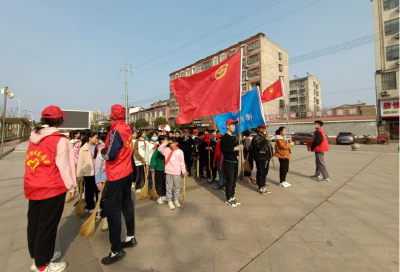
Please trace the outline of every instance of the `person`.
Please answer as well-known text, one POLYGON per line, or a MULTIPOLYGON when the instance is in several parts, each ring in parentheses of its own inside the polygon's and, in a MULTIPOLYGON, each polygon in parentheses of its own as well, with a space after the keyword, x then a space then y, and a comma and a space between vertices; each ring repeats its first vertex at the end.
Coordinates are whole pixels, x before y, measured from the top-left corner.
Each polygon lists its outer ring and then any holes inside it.
POLYGON ((181 135, 179 130, 175 131, 175 137, 179 139, 177 140, 180 140, 181 135))
POLYGON ((158 143, 159 143, 152 157, 151 158, 150 168, 153 173, 154 171, 155 179, 155 188, 158 196, 157 203, 161 205, 163 204, 165 200, 166 190, 165 179, 165 175, 164 170, 165 172, 164 161, 164 156, 160 153, 158 149, 161 144, 165 142, 167 142, 167 136, 161 134, 158 138, 158 143))
POLYGON ((279 127, 279 128, 276 132, 275 156, 278 157, 280 164, 280 168, 279 172, 280 178, 280 186, 286 188, 291 186, 291 185, 286 179, 287 174, 289 170, 290 150, 289 152, 290 149, 294 144, 291 139, 289 140, 286 139, 286 128, 284 127, 279 127))
POLYGON ((198 137, 199 132, 196 128, 195 130, 194 128, 192 138, 193 140, 198 137))
POLYGON ((330 182, 329 174, 325 165, 324 158, 324 154, 329 151, 329 144, 325 133, 323 129, 322 130, 323 122, 318 120, 314 122, 314 128, 315 130, 313 140, 310 147, 311 151, 315 152, 315 157, 316 169, 315 173, 312 177, 317 179, 318 181, 325 182, 330 182), (322 180, 320 175, 321 173, 323 178, 322 180))
POLYGON ((213 157, 214 159, 216 145, 218 141, 217 136, 216 130, 210 130, 210 152, 210 159, 209 164, 211 173, 212 181, 214 181, 218 182, 217 175, 217 170, 213 163, 213 157))
POLYGON ((251 149, 254 156, 254 159, 256 163, 256 168, 257 170, 256 175, 256 179, 260 195, 266 195, 272 193, 264 187, 271 185, 266 180, 269 170, 270 160, 274 161, 274 152, 270 140, 270 136, 266 132, 266 125, 262 125, 257 128, 258 134, 252 139, 251 144, 251 149))
MULTIPOLYGON (((148 147, 149 153, 149 161, 148 165, 150 165, 150 163, 152 156, 153 156, 158 145, 158 138, 156 133, 154 132, 152 132, 149 144, 149 149, 148 147)), ((151 172, 149 170, 148 172, 148 186, 149 192, 154 185, 154 181, 153 181, 151 172)))
POLYGON ((217 144, 216 144, 214 156, 213 161, 214 168, 216 168, 218 172, 219 176, 218 185, 213 188, 216 190, 223 190, 225 185, 226 185, 226 181, 225 176, 222 165, 223 165, 222 155, 220 145, 220 140, 223 136, 220 132, 217 136, 217 144))
POLYGON ((145 182, 145 171, 146 173, 148 169, 149 157, 149 148, 148 150, 149 145, 147 141, 145 140, 146 134, 147 134, 145 130, 139 130, 138 134, 139 138, 135 141, 134 148, 134 156, 136 168, 136 183, 135 185, 136 189, 136 193, 140 193, 143 186, 144 186, 145 182))
POLYGON ((106 171, 107 181, 103 189, 102 201, 109 228, 109 238, 111 245, 111 251, 108 256, 104 257, 100 262, 104 265, 110 265, 122 259, 126 254, 123 248, 129 248, 134 247, 138 244, 135 237, 135 217, 134 208, 131 196, 132 168, 131 159, 133 151, 132 138, 130 126, 125 123, 125 114, 126 110, 123 106, 116 104, 111 107, 111 114, 108 118, 112 124, 107 135, 105 148, 100 151, 106 163, 106 171), (121 212, 124 217, 127 231, 125 241, 121 243, 121 212))
MULTIPOLYGON (((105 161, 101 155, 101 150, 104 149, 107 135, 106 133, 100 133, 100 140, 98 144, 97 144, 95 148, 93 158, 94 156, 94 173, 95 181, 97 188, 98 191, 101 191, 102 188, 107 179, 105 169, 105 161)), ((101 201, 100 205, 101 211, 99 216, 101 220, 101 229, 103 232, 108 230, 108 225, 107 220, 104 209, 103 208, 103 204, 101 201)))
POLYGON ((177 145, 178 143, 178 139, 172 136, 167 143, 167 141, 160 145, 158 149, 161 154, 164 155, 165 159, 166 186, 166 200, 168 204, 169 209, 173 210, 176 207, 180 208, 181 206, 179 201, 180 185, 181 173, 186 177, 188 173, 186 172, 183 152, 179 148, 177 145), (169 142, 169 149, 167 146, 169 142))
POLYGON ((187 172, 189 177, 192 177, 191 172, 192 163, 191 156, 193 143, 193 139, 189 136, 189 131, 185 129, 183 137, 181 139, 179 147, 183 151, 184 155, 185 162, 186 168, 186 172, 187 172))
POLYGON ((249 172, 245 170, 244 171, 244 181, 248 183, 249 183, 254 180, 253 179, 251 175, 254 165, 254 160, 252 148, 251 146, 252 140, 250 139, 251 133, 249 130, 243 132, 244 137, 242 141, 243 147, 243 153, 244 159, 248 161, 251 169, 249 172))
MULTIPOLYGON (((137 175, 136 167, 135 163, 134 152, 133 152, 131 160, 132 167, 133 171, 132 178, 132 186, 131 188, 134 193, 136 189, 135 184, 136 186, 136 177, 137 179, 136 173, 137 175)), ((137 139, 137 134, 136 130, 133 130, 132 133, 132 145, 134 146, 135 143, 137 139)))
POLYGON ((76 181, 74 157, 74 153, 73 148, 67 137, 61 134, 58 129, 64 122, 64 118, 69 116, 62 112, 60 108, 56 106, 48 106, 41 113, 41 122, 47 127, 37 127, 32 130, 25 161, 24 188, 25 197, 29 200, 27 217, 28 221, 27 228, 27 236, 29 253, 33 261, 30 271, 64 271, 68 264, 64 262, 57 263, 53 262, 62 255, 54 253, 58 225, 62 216, 66 194, 69 190, 69 198, 73 197, 75 193, 76 181))
POLYGON ((200 145, 199 148, 199 155, 200 165, 199 169, 200 173, 200 179, 205 179, 209 182, 207 183, 212 183, 211 175, 209 165, 209 152, 212 148, 210 146, 211 141, 210 134, 205 132, 203 140, 200 145), (206 176, 204 176, 204 167, 206 170, 206 176))
POLYGON ((174 137, 174 132, 173 131, 169 131, 168 134, 169 139, 170 138, 174 137))
POLYGON ((241 202, 235 199, 235 195, 236 183, 238 176, 238 171, 239 151, 241 148, 238 141, 236 137, 231 134, 235 131, 235 127, 238 122, 231 119, 229 119, 226 123, 227 132, 225 134, 221 139, 220 148, 221 148, 221 152, 224 157, 223 162, 223 166, 225 170, 226 185, 225 187, 226 199, 225 203, 231 207, 235 207, 242 204, 241 202))
POLYGON ((94 198, 98 199, 98 191, 96 185, 94 174, 94 153, 98 136, 96 133, 90 131, 85 133, 85 137, 83 141, 82 140, 83 145, 80 150, 79 155, 77 167, 77 172, 78 182, 82 184, 84 181, 85 194, 86 208, 86 212, 93 213, 96 204, 94 198))
POLYGON ((162 132, 163 135, 168 136, 168 131, 164 129, 162 132))

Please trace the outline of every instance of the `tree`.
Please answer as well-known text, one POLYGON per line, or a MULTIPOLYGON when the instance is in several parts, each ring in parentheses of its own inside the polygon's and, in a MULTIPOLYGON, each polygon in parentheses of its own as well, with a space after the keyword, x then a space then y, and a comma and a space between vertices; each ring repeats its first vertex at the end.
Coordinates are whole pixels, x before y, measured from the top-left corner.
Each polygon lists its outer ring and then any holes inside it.
POLYGON ((149 121, 148 123, 145 119, 141 118, 137 120, 135 125, 136 129, 144 128, 145 127, 149 126, 149 121))
POLYGON ((132 120, 129 124, 129 125, 131 128, 131 130, 134 130, 136 123, 133 121, 132 120))
POLYGON ((168 124, 167 120, 166 119, 162 117, 158 117, 154 122, 154 125, 155 129, 159 129, 157 128, 161 125, 168 124))

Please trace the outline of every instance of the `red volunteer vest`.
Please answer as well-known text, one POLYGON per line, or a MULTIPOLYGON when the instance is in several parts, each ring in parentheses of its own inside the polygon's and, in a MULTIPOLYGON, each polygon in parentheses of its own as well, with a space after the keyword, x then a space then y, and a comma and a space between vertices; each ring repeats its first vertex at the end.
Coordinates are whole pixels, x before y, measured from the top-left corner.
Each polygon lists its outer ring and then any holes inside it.
POLYGON ((55 161, 57 144, 62 137, 67 137, 57 132, 56 132, 44 138, 43 138, 41 142, 37 145, 31 142, 30 141, 25 160, 25 166, 24 185, 25 197, 30 200, 42 200, 57 196, 68 191, 61 177, 60 173, 55 161))
POLYGON ((329 144, 325 133, 323 129, 322 128, 318 128, 314 133, 314 140, 317 131, 321 132, 322 136, 322 141, 320 145, 316 147, 315 146, 314 152, 325 152, 329 151, 329 144))
POLYGON ((130 126, 125 123, 125 122, 121 120, 116 120, 113 124, 110 129, 110 131, 107 136, 106 143, 106 149, 108 149, 109 141, 110 134, 112 130, 117 130, 121 137, 124 144, 118 153, 117 158, 113 161, 106 161, 106 166, 105 170, 106 170, 107 181, 115 181, 125 177, 132 173, 133 170, 131 161, 132 157, 133 149, 131 130, 130 126))

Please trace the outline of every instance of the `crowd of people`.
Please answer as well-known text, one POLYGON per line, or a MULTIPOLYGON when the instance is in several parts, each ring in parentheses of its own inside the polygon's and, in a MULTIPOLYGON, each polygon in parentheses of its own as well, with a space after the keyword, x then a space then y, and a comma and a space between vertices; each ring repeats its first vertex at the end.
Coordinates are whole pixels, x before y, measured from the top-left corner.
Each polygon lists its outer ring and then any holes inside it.
MULTIPOLYGON (((193 177, 199 182, 205 180, 211 184, 216 181, 214 190, 225 190, 226 199, 225 203, 231 207, 236 207, 242 204, 235 197, 237 180, 239 172, 240 152, 243 148, 243 159, 249 164, 244 173, 244 181, 257 184, 260 195, 267 195, 272 192, 265 188, 271 185, 266 179, 271 163, 275 162, 274 156, 279 159, 279 186, 286 188, 291 186, 287 179, 291 150, 293 142, 286 138, 286 127, 280 127, 276 132, 276 142, 274 148, 264 125, 257 127, 257 133, 253 138, 250 131, 244 131, 242 144, 234 134, 238 120, 228 120, 225 124, 227 131, 223 136, 219 131, 206 129, 202 132, 194 128, 192 136, 188 130, 178 131, 155 130, 150 132, 146 130, 132 130, 125 122, 125 108, 115 104, 111 109, 110 120, 112 124, 105 132, 95 132, 90 130, 70 131, 69 140, 57 131, 66 116, 57 106, 47 107, 42 113, 42 127, 35 128, 32 132, 26 158, 25 191, 26 197, 29 201, 28 222, 28 244, 30 254, 33 260, 32 271, 63 271, 68 264, 54 262, 57 257, 54 250, 57 227, 63 211, 64 204, 74 197, 76 188, 83 192, 86 205, 85 211, 89 214, 94 213, 101 190, 103 194, 97 216, 101 221, 101 231, 108 231, 112 251, 101 261, 105 265, 112 264, 125 256, 124 248, 136 246, 134 206, 132 201, 131 192, 141 194, 143 190, 148 192, 154 187, 158 197, 155 201, 162 206, 165 202, 170 210, 180 207, 180 183, 183 176, 193 177), (127 233, 125 241, 121 242, 121 212, 125 219, 127 233), (256 178, 251 177, 255 163, 256 169, 256 178), (143 188, 147 180, 148 188, 143 188)), ((323 155, 329 149, 321 121, 315 121, 315 139, 307 147, 316 153, 316 171, 313 177, 326 182, 330 182, 323 155)))

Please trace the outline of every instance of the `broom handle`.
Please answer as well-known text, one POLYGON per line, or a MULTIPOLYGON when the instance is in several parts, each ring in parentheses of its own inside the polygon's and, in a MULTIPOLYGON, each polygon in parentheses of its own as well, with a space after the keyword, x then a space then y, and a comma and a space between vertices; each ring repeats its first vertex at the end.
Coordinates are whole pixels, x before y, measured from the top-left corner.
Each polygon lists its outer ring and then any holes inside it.
POLYGON ((80 202, 82 200, 83 188, 83 182, 79 183, 79 188, 80 198, 80 202))
POLYGON ((185 182, 186 176, 184 176, 183 185, 183 193, 182 206, 183 208, 185 201, 185 182))
POLYGON ((210 150, 208 150, 209 152, 208 151, 209 165, 209 169, 211 177, 212 179, 213 177, 211 166, 210 155, 210 150))

